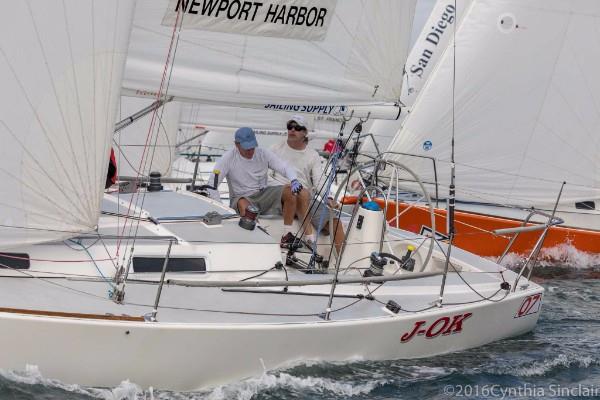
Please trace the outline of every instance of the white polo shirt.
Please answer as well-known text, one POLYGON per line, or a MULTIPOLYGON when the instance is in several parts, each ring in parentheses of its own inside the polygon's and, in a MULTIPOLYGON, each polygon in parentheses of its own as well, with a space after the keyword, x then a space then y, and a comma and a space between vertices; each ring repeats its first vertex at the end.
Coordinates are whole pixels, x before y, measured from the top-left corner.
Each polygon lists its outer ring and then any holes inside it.
MULTIPOLYGON (((274 145, 270 148, 275 154, 293 166, 297 175, 297 178, 303 186, 313 194, 320 189, 326 178, 324 174, 323 162, 322 159, 314 149, 306 148, 302 150, 297 150, 290 147, 285 140, 280 143, 274 145)), ((289 183, 289 180, 281 174, 271 173, 272 182, 289 183)))

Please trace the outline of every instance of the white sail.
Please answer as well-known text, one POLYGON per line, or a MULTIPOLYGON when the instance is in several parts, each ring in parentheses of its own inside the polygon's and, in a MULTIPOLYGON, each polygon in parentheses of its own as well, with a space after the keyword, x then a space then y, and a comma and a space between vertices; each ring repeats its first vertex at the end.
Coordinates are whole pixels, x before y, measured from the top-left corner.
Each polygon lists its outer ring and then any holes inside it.
POLYGON ((428 19, 424 25, 419 36, 411 49, 406 62, 406 72, 402 89, 401 102, 406 109, 410 110, 425 83, 453 38, 454 24, 460 25, 463 17, 471 4, 472 0, 438 0, 434 6, 428 19))
MULTIPOLYGON (((457 199, 523 205, 547 206, 553 204, 563 181, 567 182, 561 200, 567 205, 600 197, 599 129, 600 125, 600 43, 597 39, 600 29, 600 2, 593 0, 492 0, 474 2, 456 33, 456 69, 451 46, 446 52, 391 147, 395 151, 412 153, 436 158, 440 184, 446 194, 450 176, 450 161, 453 120, 455 130, 457 199), (452 94, 455 86, 454 111, 452 94)), ((433 181, 431 161, 402 157, 404 162, 433 181)))
MULTIPOLYGON (((405 72, 400 101, 402 105, 402 112, 398 120, 379 120, 374 122, 371 131, 374 136, 381 151, 385 151, 400 128, 406 117, 410 112, 419 93, 447 47, 453 36, 454 24, 460 24, 464 15, 472 0, 438 0, 435 4, 417 39, 411 49, 406 62, 405 72)), ((375 149, 372 142, 366 142, 361 150, 365 153, 372 153, 375 149)))
MULTIPOLYGON (((244 108, 187 103, 182 105, 182 110, 181 123, 182 127, 194 127, 199 125, 210 128, 224 127, 229 128, 248 126, 256 129, 267 130, 285 130, 287 120, 293 115, 292 113, 244 108)), ((306 114, 305 119, 310 120, 314 125, 315 116, 306 114)))
POLYGON ((133 14, 134 1, 108 0, 83 2, 78 0, 52 1, 29 1, 3 2, 0 6, 0 77, 2 92, 0 105, 0 178, 5 189, 0 200, 0 248, 4 249, 19 244, 59 239, 93 229, 97 222, 106 175, 116 108, 133 14))
MULTIPOLYGON (((200 126, 213 130, 217 128, 238 128, 244 126, 248 126, 260 131, 281 132, 286 133, 286 123, 295 115, 300 114, 304 119, 309 132, 337 134, 344 119, 340 116, 328 115, 303 114, 291 112, 276 111, 269 109, 258 109, 196 104, 182 104, 181 129, 194 129, 200 126)), ((346 121, 348 126, 359 121, 357 117, 346 121)))
MULTIPOLYGON (((182 105, 182 110, 180 124, 180 137, 177 142, 182 142, 197 136, 198 140, 189 143, 195 143, 194 152, 200 139, 203 143, 202 153, 211 154, 219 154, 233 146, 234 131, 238 128, 244 126, 252 127, 257 135, 259 146, 267 147, 285 140, 287 135, 286 123, 297 113, 291 112, 277 111, 270 109, 260 109, 231 107, 188 103, 182 105), (203 136, 198 136, 205 129, 210 131, 203 136)), ((309 131, 310 147, 320 150, 328 139, 337 137, 344 119, 334 115, 322 115, 306 114, 302 115, 309 131)), ((345 133, 347 134, 359 120, 358 118, 347 119, 345 133)), ((370 120, 365 123, 365 132, 372 122, 370 120)))
MULTIPOLYGON (((259 36, 261 29, 270 29, 273 21, 266 21, 250 34, 212 32, 190 28, 187 19, 197 16, 190 16, 190 6, 197 2, 200 10, 213 1, 177 2, 162 0, 147 0, 138 3, 123 86, 130 93, 141 95, 155 93, 165 70, 165 57, 172 40, 176 49, 173 69, 167 69, 169 80, 169 94, 182 100, 225 105, 232 104, 259 107, 266 105, 378 105, 397 101, 400 96, 403 66, 405 62, 416 1, 376 0, 367 1, 349 0, 322 3, 328 7, 329 23, 322 39, 309 40, 259 36), (172 8, 179 4, 184 23, 182 29, 161 25, 166 14, 172 15, 172 8)), ((260 7, 282 6, 291 2, 287 0, 269 0, 260 7)))
MULTIPOLYGON (((118 168, 118 174, 122 176, 131 176, 146 175, 154 171, 159 172, 164 176, 168 176, 175 158, 177 136, 181 107, 180 103, 174 102, 168 102, 155 112, 151 112, 115 134, 114 139, 115 152, 118 168)), ((152 100, 122 96, 120 106, 120 119, 129 116, 153 103, 152 100)))

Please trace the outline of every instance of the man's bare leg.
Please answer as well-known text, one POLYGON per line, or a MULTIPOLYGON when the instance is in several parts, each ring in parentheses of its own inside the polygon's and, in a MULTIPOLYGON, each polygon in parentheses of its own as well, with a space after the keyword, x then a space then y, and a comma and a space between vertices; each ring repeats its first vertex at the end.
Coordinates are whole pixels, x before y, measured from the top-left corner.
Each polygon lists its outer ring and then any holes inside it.
POLYGON ((310 205, 310 195, 306 189, 302 189, 300 193, 297 196, 297 204, 296 208, 295 213, 297 217, 300 222, 304 221, 303 226, 300 228, 304 230, 305 235, 310 235, 314 233, 310 218, 307 217, 308 210, 310 205))
POLYGON ((290 185, 286 185, 283 189, 282 198, 282 212, 283 216, 284 224, 285 225, 289 226, 293 224, 294 216, 296 211, 297 205, 297 201, 296 196, 292 194, 291 190, 290 185))
MULTIPOLYGON (((334 246, 335 244, 337 254, 339 255, 341 250, 342 245, 345 237, 345 233, 343 225, 338 218, 333 218, 333 225, 335 229, 334 240, 334 246)), ((329 226, 329 220, 326 220, 322 229, 321 228, 321 233, 327 236, 331 234, 331 230, 329 226)))
POLYGON ((241 216, 245 216, 245 213, 247 208, 250 204, 250 203, 247 199, 242 197, 242 198, 239 199, 237 205, 240 217, 241 216))
POLYGON ((342 245, 345 238, 345 234, 343 225, 341 221, 337 218, 333 218, 333 225, 335 229, 334 240, 334 242, 337 254, 339 255, 341 251, 342 245))

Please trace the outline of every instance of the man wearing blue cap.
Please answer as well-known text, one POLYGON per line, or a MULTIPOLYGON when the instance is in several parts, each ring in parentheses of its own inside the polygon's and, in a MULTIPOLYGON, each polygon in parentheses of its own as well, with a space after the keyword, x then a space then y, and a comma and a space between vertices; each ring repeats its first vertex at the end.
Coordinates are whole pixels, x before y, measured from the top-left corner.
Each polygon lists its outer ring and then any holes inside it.
MULTIPOLYGON (((297 178, 295 169, 282 160, 269 150, 258 147, 258 143, 253 129, 246 127, 238 129, 235 133, 235 148, 225 152, 216 164, 209 182, 214 182, 215 174, 218 174, 218 185, 226 176, 230 192, 230 206, 236 210, 241 216, 245 215, 246 208, 251 204, 259 208, 262 215, 275 215, 282 214, 284 221, 284 238, 282 238, 282 244, 292 235, 294 216, 304 217, 307 210, 300 208, 295 196, 302 191, 302 186, 297 178), (290 181, 289 185, 267 186, 269 168, 287 177, 290 181)), ((219 200, 219 193, 215 190, 210 192, 213 199, 219 200)))

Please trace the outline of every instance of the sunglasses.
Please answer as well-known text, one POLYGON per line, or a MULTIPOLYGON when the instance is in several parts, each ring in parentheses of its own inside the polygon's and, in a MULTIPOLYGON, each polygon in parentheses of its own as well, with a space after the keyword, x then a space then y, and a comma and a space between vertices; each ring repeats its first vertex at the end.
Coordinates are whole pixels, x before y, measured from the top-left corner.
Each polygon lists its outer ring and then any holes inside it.
POLYGON ((296 123, 289 123, 287 124, 287 128, 288 130, 305 131, 306 129, 306 127, 299 125, 296 123))

